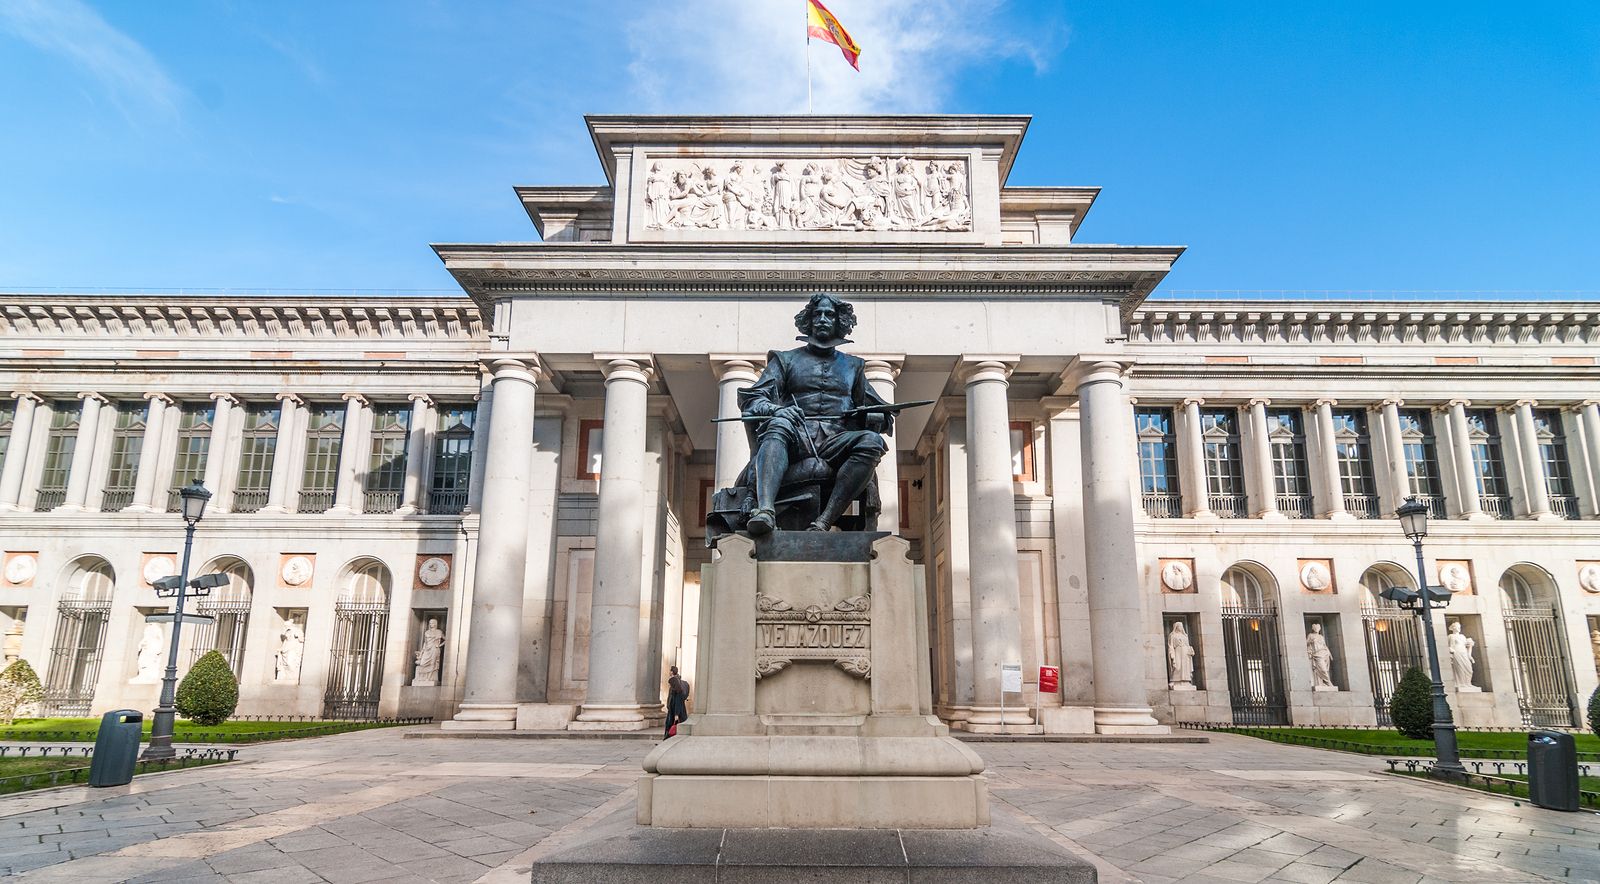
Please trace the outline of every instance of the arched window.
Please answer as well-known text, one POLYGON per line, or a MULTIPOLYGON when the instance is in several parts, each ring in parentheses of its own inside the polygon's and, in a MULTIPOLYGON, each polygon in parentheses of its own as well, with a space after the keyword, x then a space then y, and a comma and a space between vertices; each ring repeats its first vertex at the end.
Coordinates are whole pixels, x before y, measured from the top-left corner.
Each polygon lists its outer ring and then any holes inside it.
POLYGON ((1288 724, 1288 715, 1285 684, 1283 676, 1280 631, 1276 602, 1276 585, 1269 571, 1255 563, 1240 563, 1226 570, 1221 579, 1221 613, 1233 724, 1288 724))
POLYGON ((201 573, 220 573, 228 576, 229 584, 212 590, 210 595, 201 598, 196 606, 198 613, 215 617, 213 622, 200 625, 196 631, 193 647, 193 659, 197 660, 209 650, 216 649, 226 658, 236 677, 241 676, 253 589, 253 573, 246 562, 236 557, 225 557, 214 561, 204 568, 201 573))
POLYGON ((1537 727, 1573 727, 1576 720, 1575 697, 1559 602, 1553 579, 1542 569, 1529 563, 1511 566, 1502 576, 1499 583, 1508 647, 1511 656, 1514 685, 1525 724, 1537 727))
POLYGON ((386 566, 374 559, 363 559, 348 565, 340 582, 341 589, 335 608, 335 628, 324 707, 324 718, 364 720, 377 718, 388 633, 390 573, 386 566))
POLYGON ((97 556, 84 556, 68 566, 63 593, 58 605, 57 620, 45 685, 44 715, 52 716, 86 716, 91 708, 102 661, 115 583, 114 571, 106 560, 97 556))
POLYGON ((1374 705, 1379 725, 1391 724, 1389 705, 1394 692, 1406 671, 1424 666, 1420 628, 1417 616, 1382 596, 1383 592, 1394 587, 1413 589, 1416 585, 1409 572, 1391 563, 1376 563, 1363 572, 1360 582, 1364 589, 1361 601, 1363 628, 1373 692, 1374 705))

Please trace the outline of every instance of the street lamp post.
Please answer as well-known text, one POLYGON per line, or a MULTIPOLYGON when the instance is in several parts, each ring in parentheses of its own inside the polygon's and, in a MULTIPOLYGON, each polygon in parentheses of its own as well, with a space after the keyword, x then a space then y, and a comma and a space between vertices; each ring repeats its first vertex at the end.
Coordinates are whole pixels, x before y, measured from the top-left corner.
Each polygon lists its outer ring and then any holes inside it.
MULTIPOLYGON (((168 657, 159 704, 154 712, 150 741, 141 757, 145 760, 156 760, 176 757, 172 746, 176 711, 175 697, 181 624, 185 621, 184 606, 188 589, 195 589, 195 595, 208 595, 211 589, 228 581, 224 574, 207 575, 191 582, 188 578, 191 551, 195 530, 212 495, 200 482, 196 481, 180 490, 183 517, 186 523, 186 537, 179 575, 155 581, 154 587, 159 597, 175 597, 168 657)), ((190 614, 189 619, 199 619, 190 614)))
POLYGON ((1421 541, 1427 535, 1428 506, 1414 497, 1409 497, 1396 511, 1404 535, 1413 542, 1417 563, 1418 587, 1415 603, 1423 622, 1432 685, 1433 725, 1436 759, 1434 773, 1449 776, 1464 776, 1466 772, 1459 759, 1456 730, 1451 709, 1444 691, 1431 611, 1435 607, 1441 608, 1448 604, 1448 594, 1429 586, 1421 541), (1432 605, 1433 601, 1443 598, 1439 605, 1432 605))

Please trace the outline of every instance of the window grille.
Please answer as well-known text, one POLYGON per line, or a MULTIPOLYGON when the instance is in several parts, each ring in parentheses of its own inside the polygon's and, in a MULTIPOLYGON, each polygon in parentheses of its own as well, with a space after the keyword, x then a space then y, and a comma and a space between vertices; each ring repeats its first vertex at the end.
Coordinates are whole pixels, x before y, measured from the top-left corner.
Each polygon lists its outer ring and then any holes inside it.
POLYGON ((1371 452, 1371 443, 1365 411, 1356 409, 1334 410, 1333 417, 1336 458, 1338 462, 1342 493, 1347 512, 1359 518, 1377 518, 1377 501, 1371 452))
POLYGON ((116 415, 113 428, 106 484, 102 495, 101 510, 108 512, 120 511, 131 504, 146 431, 146 411, 138 402, 115 402, 116 415))
POLYGON ((463 511, 468 501, 476 411, 470 406, 441 406, 438 411, 433 456, 433 468, 427 511, 432 514, 457 514, 463 511))
POLYGON ((1181 495, 1176 462, 1176 438, 1174 433, 1171 408, 1138 408, 1135 412, 1135 427, 1138 449, 1143 504, 1148 515, 1157 518, 1176 518, 1182 515, 1181 495))
POLYGON ((41 475, 35 509, 41 512, 53 510, 64 503, 67 484, 73 460, 77 433, 80 422, 80 411, 77 403, 71 400, 56 400, 51 403, 51 422, 48 432, 44 465, 41 475))
POLYGON ((1483 511, 1499 519, 1512 518, 1510 500, 1497 417, 1492 409, 1473 409, 1466 412, 1474 470, 1483 511))
POLYGON ((281 407, 274 403, 250 403, 244 409, 240 458, 232 508, 234 512, 250 513, 259 511, 268 501, 275 462, 276 444, 281 416, 281 407))
POLYGON ((1577 497, 1573 481, 1565 436, 1559 411, 1552 409, 1537 409, 1533 413, 1536 434, 1544 467, 1544 475, 1552 512, 1568 519, 1578 518, 1577 497))
POLYGON ((209 650, 218 650, 227 661, 236 678, 241 675, 251 603, 251 590, 245 566, 237 564, 223 572, 230 578, 228 584, 199 599, 196 608, 197 613, 214 617, 212 622, 200 624, 196 627, 190 666, 209 650))
POLYGON ((1429 411, 1421 409, 1408 409, 1399 411, 1400 435, 1408 477, 1410 494, 1429 507, 1431 518, 1444 518, 1443 494, 1432 415, 1429 411))
POLYGON ((1516 570, 1507 570, 1500 583, 1503 618, 1512 668, 1513 685, 1526 726, 1572 728, 1579 718, 1563 627, 1554 590, 1541 578, 1538 586, 1516 570))
POLYGON ((1236 408, 1201 411, 1201 432, 1207 484, 1208 507, 1218 515, 1227 518, 1240 518, 1249 515, 1244 486, 1238 414, 1236 408))
POLYGON ((181 512, 181 498, 179 491, 186 486, 204 479, 215 412, 213 403, 190 402, 181 405, 177 434, 177 444, 167 508, 169 512, 181 512))
POLYGON ((1361 612, 1375 708, 1378 724, 1391 726, 1390 701, 1404 673, 1411 669, 1425 666, 1418 618, 1395 603, 1382 597, 1381 593, 1394 585, 1409 589, 1414 585, 1409 579, 1397 580, 1375 565, 1362 575, 1361 582, 1365 592, 1361 600, 1361 612))
POLYGON ((1223 574, 1221 615, 1232 719, 1236 725, 1279 725, 1288 723, 1288 708, 1283 674, 1278 612, 1274 594, 1263 587, 1254 575, 1237 565, 1223 574))
POLYGON ((1303 412, 1299 409, 1279 409, 1267 411, 1267 428, 1272 460, 1274 489, 1278 511, 1290 518, 1310 518, 1313 510, 1304 431, 1303 412))
POLYGON ((342 406, 330 404, 317 404, 309 406, 305 465, 297 510, 302 513, 315 513, 324 512, 333 506, 339 471, 345 410, 342 406))
POLYGON ((392 513, 399 507, 403 493, 407 467, 407 443, 409 434, 411 410, 407 407, 398 405, 379 405, 374 408, 369 466, 364 487, 364 511, 371 513, 392 513))
POLYGON ((45 695, 41 708, 45 716, 86 716, 91 709, 107 636, 114 578, 109 565, 102 563, 78 571, 58 606, 56 627, 44 683, 45 695))

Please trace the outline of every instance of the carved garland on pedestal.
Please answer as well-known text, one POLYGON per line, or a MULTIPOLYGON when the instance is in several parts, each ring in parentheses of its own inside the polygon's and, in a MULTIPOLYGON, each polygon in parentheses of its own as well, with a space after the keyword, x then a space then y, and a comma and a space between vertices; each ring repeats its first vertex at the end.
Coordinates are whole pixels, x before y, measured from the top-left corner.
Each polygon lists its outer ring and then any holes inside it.
POLYGON ((860 595, 845 599, 828 608, 813 605, 797 610, 788 602, 758 593, 756 597, 757 619, 757 644, 756 675, 758 679, 776 674, 798 660, 831 661, 846 673, 864 679, 871 678, 870 647, 870 595, 860 595))

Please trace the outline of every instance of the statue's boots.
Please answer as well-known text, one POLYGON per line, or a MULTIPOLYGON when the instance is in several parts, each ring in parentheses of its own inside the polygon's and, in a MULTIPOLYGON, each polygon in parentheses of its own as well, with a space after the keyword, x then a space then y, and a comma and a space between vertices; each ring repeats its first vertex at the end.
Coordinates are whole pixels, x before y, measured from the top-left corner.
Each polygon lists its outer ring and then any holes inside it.
POLYGON ((876 464, 876 457, 851 456, 840 467, 834 478, 834 482, 830 497, 822 512, 807 530, 812 531, 829 531, 847 507, 859 496, 873 476, 876 464))

